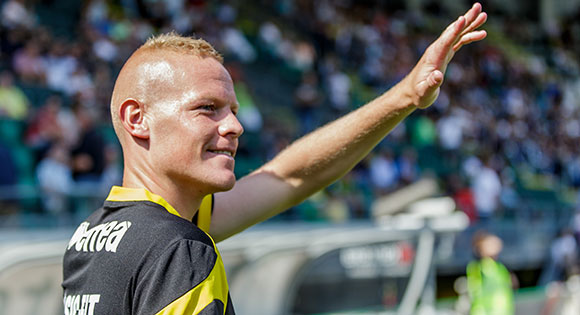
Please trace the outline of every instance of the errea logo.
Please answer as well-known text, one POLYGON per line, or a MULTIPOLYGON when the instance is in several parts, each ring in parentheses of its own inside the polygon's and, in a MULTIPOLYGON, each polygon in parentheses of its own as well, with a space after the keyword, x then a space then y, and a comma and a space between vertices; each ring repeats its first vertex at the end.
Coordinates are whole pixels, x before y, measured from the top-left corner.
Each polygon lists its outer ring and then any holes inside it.
POLYGON ((89 230, 90 223, 86 222, 81 223, 70 240, 67 249, 68 250, 74 247, 75 251, 92 252, 104 250, 110 252, 116 252, 117 248, 126 232, 131 227, 131 222, 127 221, 117 222, 119 221, 111 221, 111 222, 100 224, 90 229, 89 230))

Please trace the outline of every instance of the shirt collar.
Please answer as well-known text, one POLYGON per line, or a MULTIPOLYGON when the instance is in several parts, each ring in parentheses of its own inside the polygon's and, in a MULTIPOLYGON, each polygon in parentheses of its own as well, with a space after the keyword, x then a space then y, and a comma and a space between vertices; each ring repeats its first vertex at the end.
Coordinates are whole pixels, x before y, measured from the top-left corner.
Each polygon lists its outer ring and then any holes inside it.
POLYGON ((113 186, 106 200, 115 202, 140 201, 149 201, 160 205, 165 208, 168 212, 177 216, 180 217, 182 216, 164 199, 160 196, 150 192, 143 188, 130 188, 117 186, 113 186))

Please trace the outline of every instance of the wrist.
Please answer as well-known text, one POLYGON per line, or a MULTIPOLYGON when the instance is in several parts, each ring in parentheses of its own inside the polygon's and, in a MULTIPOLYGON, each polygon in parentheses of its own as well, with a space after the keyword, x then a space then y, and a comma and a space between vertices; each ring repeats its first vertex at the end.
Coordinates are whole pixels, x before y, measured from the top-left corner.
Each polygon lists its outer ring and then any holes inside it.
POLYGON ((414 110, 420 107, 421 101, 421 97, 417 93, 417 92, 414 88, 408 75, 402 80, 397 84, 396 88, 392 89, 394 91, 399 95, 395 95, 399 101, 400 109, 409 109, 414 110))

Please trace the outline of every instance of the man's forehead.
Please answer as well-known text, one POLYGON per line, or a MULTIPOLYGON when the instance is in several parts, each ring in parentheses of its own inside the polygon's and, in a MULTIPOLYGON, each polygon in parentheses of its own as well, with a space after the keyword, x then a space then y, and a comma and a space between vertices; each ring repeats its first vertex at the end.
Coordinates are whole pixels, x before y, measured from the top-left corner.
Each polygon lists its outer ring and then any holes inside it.
POLYGON ((232 80, 228 72, 222 64, 212 58, 204 58, 194 57, 183 64, 178 71, 183 71, 183 81, 181 81, 185 89, 185 93, 191 96, 195 93, 197 98, 201 98, 219 100, 227 102, 237 102, 236 99, 232 80))
POLYGON ((137 61, 137 70, 140 75, 146 76, 151 78, 168 79, 178 79, 177 75, 185 77, 204 77, 209 76, 231 81, 231 77, 223 65, 218 61, 211 57, 203 57, 186 53, 163 50, 140 52, 137 61))
POLYGON ((222 101, 234 102, 236 100, 231 77, 223 65, 218 61, 210 57, 201 57, 179 53, 169 52, 163 56, 158 53, 151 55, 140 63, 137 68, 138 78, 137 84, 146 91, 156 90, 161 88, 170 94, 177 92, 181 99, 206 98, 222 99, 222 101))

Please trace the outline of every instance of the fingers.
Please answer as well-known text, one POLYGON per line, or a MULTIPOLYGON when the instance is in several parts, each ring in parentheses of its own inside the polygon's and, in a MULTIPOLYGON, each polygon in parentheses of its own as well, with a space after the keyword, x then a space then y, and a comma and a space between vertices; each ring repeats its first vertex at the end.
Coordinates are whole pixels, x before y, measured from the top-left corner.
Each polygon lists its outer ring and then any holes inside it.
POLYGON ((456 51, 462 46, 471 42, 483 39, 486 35, 485 31, 474 31, 479 27, 485 23, 487 19, 487 14, 482 11, 481 4, 475 3, 470 10, 469 10, 462 16, 461 16, 444 31, 440 38, 441 44, 442 46, 447 48, 452 47, 456 51))
POLYGON ((437 42, 439 42, 438 46, 442 48, 443 50, 447 50, 457 42, 461 35, 461 33, 465 26, 466 20, 464 16, 460 16, 454 23, 450 24, 447 28, 441 35, 437 42))
POLYGON ((468 25, 468 26, 473 23, 482 11, 482 7, 481 4, 477 3, 475 3, 470 10, 468 10, 464 16, 466 20, 466 25, 468 25))
POLYGON ((456 52, 458 50, 464 45, 468 44, 472 42, 477 41, 484 39, 487 35, 487 32, 483 30, 479 30, 481 31, 476 31, 468 33, 462 36, 458 42, 453 46, 453 50, 456 52))
POLYGON ((487 18, 487 14, 484 12, 482 12, 478 14, 475 20, 470 23, 468 23, 466 28, 465 28, 461 34, 462 35, 464 35, 468 33, 473 31, 486 22, 487 18))

